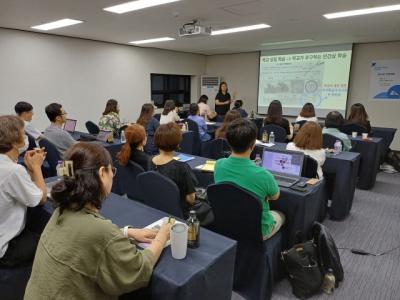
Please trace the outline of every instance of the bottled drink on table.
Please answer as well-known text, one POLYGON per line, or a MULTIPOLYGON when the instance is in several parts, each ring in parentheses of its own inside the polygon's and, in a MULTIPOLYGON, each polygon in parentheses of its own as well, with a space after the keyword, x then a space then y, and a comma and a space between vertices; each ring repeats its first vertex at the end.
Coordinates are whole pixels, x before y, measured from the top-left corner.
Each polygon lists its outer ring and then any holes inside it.
POLYGON ((200 222, 197 218, 196 213, 193 209, 189 213, 189 217, 186 222, 188 226, 188 247, 191 248, 195 248, 199 247, 200 222))
POLYGON ((272 130, 269 136, 269 143, 274 143, 275 141, 275 136, 273 131, 272 130))
POLYGON ((121 132, 121 138, 120 136, 121 140, 121 143, 125 143, 126 141, 125 131, 123 129, 121 132))
POLYGON ((334 144, 334 153, 335 155, 340 153, 342 150, 342 145, 341 141, 337 140, 336 141, 334 144))
POLYGON ((268 141, 268 132, 265 130, 262 135, 262 141, 263 143, 267 143, 268 141))
POLYGON ((58 177, 60 177, 64 175, 64 164, 62 160, 59 160, 56 167, 56 172, 58 177))
POLYGON ((252 110, 250 115, 250 119, 254 119, 254 111, 252 110))
POLYGON ((188 124, 189 123, 185 122, 185 131, 188 131, 189 129, 188 124))

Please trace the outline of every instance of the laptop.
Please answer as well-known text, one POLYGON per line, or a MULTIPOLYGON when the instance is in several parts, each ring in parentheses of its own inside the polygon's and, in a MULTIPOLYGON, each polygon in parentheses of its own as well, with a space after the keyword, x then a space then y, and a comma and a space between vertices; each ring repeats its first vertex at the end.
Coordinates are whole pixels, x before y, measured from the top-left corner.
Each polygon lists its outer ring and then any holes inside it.
POLYGON ((274 176, 279 186, 286 187, 290 187, 298 182, 301 176, 303 165, 304 153, 300 152, 290 151, 285 150, 265 149, 263 153, 262 163, 262 167, 267 170, 271 172, 274 176))
POLYGON ((113 133, 114 132, 108 131, 100 130, 96 138, 99 141, 103 142, 107 142, 111 134, 112 137, 113 133))
POLYGON ((66 119, 65 124, 64 122, 64 127, 63 129, 68 132, 71 133, 71 134, 75 132, 75 131, 77 120, 70 119, 66 119))

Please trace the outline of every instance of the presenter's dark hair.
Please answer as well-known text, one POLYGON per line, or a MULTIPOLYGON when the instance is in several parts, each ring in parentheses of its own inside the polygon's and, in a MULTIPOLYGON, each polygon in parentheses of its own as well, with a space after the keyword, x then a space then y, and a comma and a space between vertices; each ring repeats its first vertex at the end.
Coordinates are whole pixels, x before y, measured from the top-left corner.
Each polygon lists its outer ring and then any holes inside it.
POLYGON ((145 127, 146 127, 147 123, 153 118, 154 110, 154 105, 151 103, 146 103, 142 105, 142 106, 140 115, 137 121, 137 123, 145 127))
POLYGON ((104 109, 103 115, 107 115, 112 112, 117 113, 119 113, 118 107, 118 103, 117 100, 113 99, 109 99, 106 104, 105 111, 104 109))
POLYGON ((174 110, 176 106, 175 105, 175 101, 170 99, 171 100, 166 100, 165 104, 164 105, 164 109, 162 113, 162 115, 168 115, 169 112, 174 110))
POLYGON ((228 93, 228 87, 227 83, 223 81, 223 82, 220 83, 219 87, 219 91, 217 92, 222 93, 222 85, 225 85, 226 87, 226 93, 228 93))
POLYGON ((201 95, 198 101, 198 103, 203 103, 207 104, 208 99, 209 99, 207 95, 201 95))
POLYGON ((356 103, 352 105, 350 110, 350 114, 348 118, 349 121, 360 124, 360 125, 365 126, 368 122, 369 117, 362 103, 356 103))
POLYGON ((29 103, 22 101, 21 101, 17 103, 14 108, 16 113, 16 114, 20 116, 21 114, 25 112, 29 112, 33 110, 33 106, 29 103))
POLYGON ((107 196, 99 175, 99 169, 102 167, 106 168, 107 172, 112 172, 112 160, 108 151, 102 146, 97 144, 80 142, 74 145, 65 154, 63 159, 73 161, 74 177, 65 177, 52 188, 51 195, 53 199, 60 209, 61 214, 66 209, 78 211, 84 208, 86 204, 91 204, 99 210, 103 202, 107 196))
POLYGON ((313 104, 311 103, 305 103, 300 113, 300 116, 304 118, 308 118, 315 117, 315 109, 313 104))
POLYGON ((62 105, 57 103, 52 103, 48 105, 47 105, 45 109, 46 114, 48 118, 51 122, 55 122, 55 121, 57 117, 62 115, 62 105))
POLYGON ((255 124, 249 120, 240 118, 235 120, 231 123, 229 125, 227 129, 226 136, 227 141, 231 148, 233 152, 238 153, 244 153, 254 145, 256 140, 257 134, 257 128, 255 124))
POLYGON ((194 116, 195 114, 196 116, 199 110, 199 108, 198 104, 194 103, 191 103, 189 109, 189 114, 194 116))
POLYGON ((266 116, 265 122, 272 123, 281 123, 282 121, 282 114, 283 114, 281 102, 278 100, 273 100, 269 105, 267 113, 267 118, 266 116))
POLYGON ((328 128, 335 128, 339 129, 344 123, 344 119, 341 113, 337 111, 332 111, 327 114, 325 121, 325 126, 328 128))

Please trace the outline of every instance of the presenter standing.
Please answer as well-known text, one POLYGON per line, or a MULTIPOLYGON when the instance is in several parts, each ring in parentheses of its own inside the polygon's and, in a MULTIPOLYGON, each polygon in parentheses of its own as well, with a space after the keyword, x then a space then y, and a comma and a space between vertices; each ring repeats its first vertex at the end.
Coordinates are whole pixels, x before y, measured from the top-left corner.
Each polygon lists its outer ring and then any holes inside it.
MULTIPOLYGON (((225 116, 226 113, 230 110, 230 106, 233 100, 235 99, 232 99, 230 94, 228 92, 228 87, 226 82, 221 82, 220 84, 218 93, 215 98, 215 110, 217 114, 221 117, 225 116)), ((236 91, 233 96, 235 98, 236 91)))

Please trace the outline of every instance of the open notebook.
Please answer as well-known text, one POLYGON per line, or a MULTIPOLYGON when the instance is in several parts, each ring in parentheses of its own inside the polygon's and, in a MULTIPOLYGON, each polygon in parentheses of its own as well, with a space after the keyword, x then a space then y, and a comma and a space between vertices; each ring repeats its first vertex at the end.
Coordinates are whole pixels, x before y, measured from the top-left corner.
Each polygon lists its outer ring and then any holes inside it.
POLYGON ((214 160, 207 160, 204 164, 197 166, 196 165, 196 170, 197 169, 207 172, 214 172, 215 165, 216 161, 214 160))
POLYGON ((183 162, 187 162, 195 159, 195 157, 186 155, 181 153, 175 156, 174 157, 175 160, 183 162))

